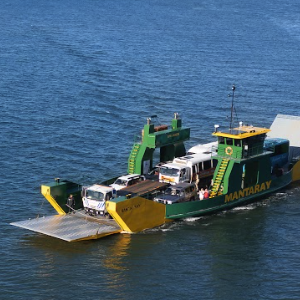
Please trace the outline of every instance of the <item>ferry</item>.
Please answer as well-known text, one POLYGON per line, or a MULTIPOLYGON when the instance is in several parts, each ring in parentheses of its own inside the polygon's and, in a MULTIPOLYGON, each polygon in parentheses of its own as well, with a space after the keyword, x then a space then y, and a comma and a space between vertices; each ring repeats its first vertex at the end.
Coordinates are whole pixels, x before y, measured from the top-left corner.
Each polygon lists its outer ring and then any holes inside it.
MULTIPOLYGON (((107 208, 110 215, 115 219, 122 229, 128 232, 136 232, 164 224, 169 221, 190 217, 197 217, 214 213, 250 203, 277 191, 285 187, 294 181, 299 180, 300 163, 298 156, 292 156, 290 142, 287 138, 266 138, 271 129, 240 124, 239 127, 221 131, 217 130, 212 133, 218 140, 217 154, 211 157, 216 163, 209 196, 207 199, 170 204, 164 204, 149 200, 145 197, 135 197, 128 199, 118 198, 108 201, 107 208)), ((202 187, 200 182, 198 188, 202 187)))
POLYGON ((113 178, 90 187, 85 187, 73 182, 57 179, 53 182, 41 185, 41 192, 57 212, 57 215, 10 223, 13 225, 71 242, 76 241, 94 239, 121 232, 133 233, 156 227, 180 219, 190 217, 197 217, 230 209, 256 201, 287 186, 292 182, 300 180, 300 152, 299 137, 295 136, 293 128, 299 128, 300 118, 294 116, 278 115, 270 128, 256 127, 240 122, 238 127, 225 130, 216 125, 212 134, 216 141, 186 151, 184 142, 190 138, 190 129, 182 126, 182 121, 178 114, 175 114, 170 126, 163 125, 155 126, 149 117, 142 131, 141 140, 134 143, 128 161, 128 175, 140 179, 139 175, 143 176, 142 180, 115 191, 113 187, 117 177, 113 178), (192 190, 187 190, 187 194, 203 188, 210 189, 209 197, 202 199, 193 196, 185 198, 181 191, 179 201, 156 201, 168 191, 175 191, 178 184, 180 188, 192 186, 192 190), (174 180, 166 180, 166 173, 163 178, 160 174, 173 167, 176 175, 174 180), (158 168, 154 163, 153 155, 156 148, 160 148, 160 163, 158 168), (69 214, 70 207, 66 205, 67 199, 71 193, 74 197, 76 203, 69 214), (88 199, 99 201, 99 206, 95 205, 92 210, 88 209, 88 199), (95 193, 87 193, 94 186, 99 198, 91 199, 95 193), (176 169, 178 164, 184 167, 176 169), (206 164, 208 172, 204 173, 206 164), (106 192, 101 192, 101 186, 106 192), (271 135, 273 126, 275 131, 271 135), (83 208, 83 198, 85 203, 83 208))

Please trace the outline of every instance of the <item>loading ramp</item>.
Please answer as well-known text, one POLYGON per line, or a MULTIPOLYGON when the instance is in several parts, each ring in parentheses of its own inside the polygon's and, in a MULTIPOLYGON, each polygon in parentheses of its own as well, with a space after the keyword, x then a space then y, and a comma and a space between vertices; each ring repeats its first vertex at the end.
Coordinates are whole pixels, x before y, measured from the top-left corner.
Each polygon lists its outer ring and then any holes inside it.
POLYGON ((107 219, 100 216, 95 217, 84 214, 84 211, 80 210, 70 214, 62 215, 55 215, 26 220, 24 221, 10 223, 11 225, 37 232, 69 242, 96 239, 109 235, 121 232, 121 229, 117 223, 112 219, 107 219))

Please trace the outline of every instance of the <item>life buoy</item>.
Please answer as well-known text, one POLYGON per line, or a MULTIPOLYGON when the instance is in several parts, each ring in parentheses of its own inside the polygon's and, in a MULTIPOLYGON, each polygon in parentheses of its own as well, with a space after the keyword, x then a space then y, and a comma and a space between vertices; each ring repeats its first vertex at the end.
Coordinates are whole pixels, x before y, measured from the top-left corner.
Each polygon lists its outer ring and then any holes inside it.
POLYGON ((232 155, 233 153, 233 149, 231 147, 227 147, 225 150, 225 153, 228 155, 232 155))

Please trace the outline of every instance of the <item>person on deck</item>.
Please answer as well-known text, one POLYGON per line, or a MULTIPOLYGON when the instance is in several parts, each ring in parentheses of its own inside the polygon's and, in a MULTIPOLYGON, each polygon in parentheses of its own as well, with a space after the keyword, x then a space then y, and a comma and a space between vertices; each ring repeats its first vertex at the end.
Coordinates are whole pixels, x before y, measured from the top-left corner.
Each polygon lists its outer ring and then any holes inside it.
POLYGON ((69 209, 69 213, 73 211, 75 214, 74 210, 75 204, 75 200, 72 194, 71 193, 67 200, 67 205, 69 209))
POLYGON ((207 187, 204 191, 204 199, 208 199, 209 197, 209 193, 207 187))
POLYGON ((202 187, 201 190, 199 192, 199 199, 202 200, 204 199, 204 190, 202 187))

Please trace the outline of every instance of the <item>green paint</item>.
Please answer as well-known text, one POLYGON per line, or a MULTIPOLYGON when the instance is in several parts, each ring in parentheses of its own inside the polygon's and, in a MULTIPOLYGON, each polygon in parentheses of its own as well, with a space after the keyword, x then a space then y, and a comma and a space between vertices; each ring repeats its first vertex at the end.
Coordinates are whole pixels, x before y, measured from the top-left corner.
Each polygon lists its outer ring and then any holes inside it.
POLYGON ((43 185, 48 187, 49 189, 50 194, 56 201, 59 206, 67 213, 70 209, 66 206, 68 195, 72 194, 75 200, 75 209, 78 209, 83 208, 82 200, 81 198, 81 194, 82 186, 76 183, 70 181, 64 180, 58 180, 58 179, 53 182, 47 184, 43 184, 43 185))
POLYGON ((156 148, 160 148, 160 161, 168 161, 173 159, 173 158, 185 155, 186 152, 185 147, 183 142, 190 138, 190 128, 183 128, 181 119, 178 118, 178 115, 176 115, 172 121, 169 129, 167 126, 159 128, 163 130, 156 131, 157 128, 152 124, 150 120, 144 126, 142 137, 142 140, 139 142, 134 144, 128 160, 128 174, 143 174, 144 163, 148 161, 150 165, 150 170, 153 169, 153 155, 156 148))

